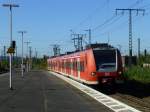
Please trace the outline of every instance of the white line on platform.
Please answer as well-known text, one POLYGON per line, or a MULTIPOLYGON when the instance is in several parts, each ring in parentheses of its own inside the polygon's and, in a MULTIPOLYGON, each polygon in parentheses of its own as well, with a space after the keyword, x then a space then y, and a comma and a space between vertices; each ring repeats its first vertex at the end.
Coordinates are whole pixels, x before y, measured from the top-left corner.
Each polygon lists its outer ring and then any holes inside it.
POLYGON ((62 79, 72 85, 80 90, 93 98, 104 105, 109 108, 115 112, 142 112, 130 106, 128 106, 128 105, 121 102, 106 95, 102 93, 87 86, 73 80, 69 78, 59 74, 53 72, 49 72, 52 74, 62 79))
POLYGON ((0 74, 0 77, 2 77, 10 74, 8 73, 2 73, 4 74, 0 74))

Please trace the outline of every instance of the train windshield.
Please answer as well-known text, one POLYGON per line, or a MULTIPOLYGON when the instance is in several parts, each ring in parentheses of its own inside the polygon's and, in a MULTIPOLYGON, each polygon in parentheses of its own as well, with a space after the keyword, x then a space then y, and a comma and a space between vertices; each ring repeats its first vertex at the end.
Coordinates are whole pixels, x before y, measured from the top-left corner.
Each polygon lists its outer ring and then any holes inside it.
POLYGON ((106 72, 115 71, 116 69, 116 50, 95 50, 93 51, 95 60, 96 66, 97 71, 102 72, 106 72))

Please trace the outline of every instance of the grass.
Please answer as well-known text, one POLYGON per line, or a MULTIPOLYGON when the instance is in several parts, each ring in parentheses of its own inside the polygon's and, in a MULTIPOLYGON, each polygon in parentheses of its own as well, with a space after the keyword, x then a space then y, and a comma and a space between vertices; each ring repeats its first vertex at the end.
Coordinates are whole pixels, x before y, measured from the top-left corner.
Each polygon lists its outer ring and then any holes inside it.
POLYGON ((134 80, 138 81, 142 83, 150 83, 150 68, 145 68, 138 66, 134 66, 129 68, 124 72, 124 76, 130 80, 134 80))

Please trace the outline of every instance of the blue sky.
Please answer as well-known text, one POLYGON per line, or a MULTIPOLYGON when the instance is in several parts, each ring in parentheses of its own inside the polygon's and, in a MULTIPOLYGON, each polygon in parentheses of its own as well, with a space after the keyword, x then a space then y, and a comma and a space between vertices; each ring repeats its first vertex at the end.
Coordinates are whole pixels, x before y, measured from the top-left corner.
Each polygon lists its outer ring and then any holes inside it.
MULTIPOLYGON (((24 40, 31 42, 30 46, 32 46, 33 52, 33 56, 35 47, 38 51, 39 56, 42 56, 43 54, 52 55, 52 46, 50 45, 56 44, 60 44, 62 52, 69 51, 74 49, 73 44, 71 40, 70 33, 70 29, 77 33, 86 33, 84 30, 91 28, 96 30, 92 30, 92 42, 108 42, 116 47, 121 44, 123 54, 128 53, 128 13, 124 13, 124 15, 117 15, 114 17, 114 21, 112 21, 99 28, 95 29, 98 25, 104 24, 103 23, 114 15, 115 15, 115 8, 146 8, 145 17, 140 13, 138 17, 133 12, 133 53, 136 54, 137 50, 137 38, 141 38, 141 49, 147 48, 150 52, 150 41, 149 37, 150 21, 149 23, 150 17, 150 0, 0 0, 0 4, 12 2, 20 5, 20 8, 13 8, 13 39, 17 41, 18 50, 19 56, 21 53, 21 38, 17 31, 21 30, 25 30, 28 32, 24 36, 24 40)), ((10 38, 9 35, 9 12, 8 8, 1 7, 0 8, 0 49, 2 52, 2 46, 7 45, 8 47, 10 38)), ((26 55, 26 46, 24 46, 25 52, 26 55)), ((87 40, 85 37, 85 41, 87 40)))

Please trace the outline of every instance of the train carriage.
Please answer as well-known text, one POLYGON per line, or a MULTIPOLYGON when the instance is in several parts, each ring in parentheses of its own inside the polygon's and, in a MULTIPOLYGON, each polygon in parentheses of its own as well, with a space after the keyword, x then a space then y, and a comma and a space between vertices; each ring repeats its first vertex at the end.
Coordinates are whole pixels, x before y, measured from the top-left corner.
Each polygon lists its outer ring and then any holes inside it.
POLYGON ((122 68, 121 56, 119 50, 113 47, 106 45, 108 46, 101 46, 87 49, 79 52, 75 52, 70 54, 67 54, 62 56, 52 57, 48 59, 48 69, 58 73, 62 74, 79 81, 90 85, 100 84, 109 83, 113 82, 121 77, 123 69, 122 68))

